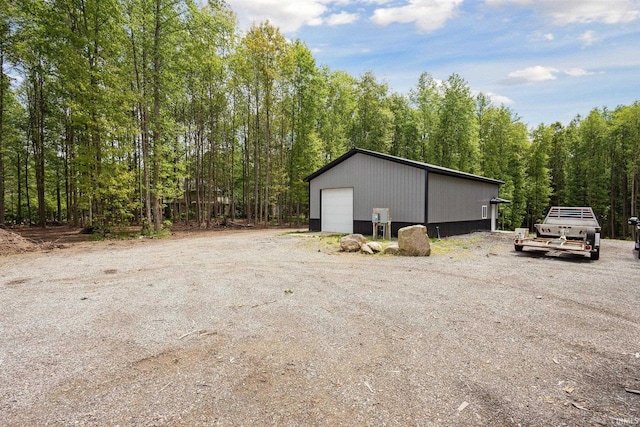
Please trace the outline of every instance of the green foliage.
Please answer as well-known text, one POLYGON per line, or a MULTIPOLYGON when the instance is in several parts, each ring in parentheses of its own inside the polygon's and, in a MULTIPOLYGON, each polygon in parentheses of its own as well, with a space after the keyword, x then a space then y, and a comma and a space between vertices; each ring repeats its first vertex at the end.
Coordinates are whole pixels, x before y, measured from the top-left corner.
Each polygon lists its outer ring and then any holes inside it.
POLYGON ((419 116, 417 111, 411 108, 408 98, 394 93, 389 99, 390 109, 393 119, 393 132, 390 150, 390 154, 400 157, 421 161, 423 155, 420 144, 415 143, 420 140, 419 116))
POLYGON ((613 212, 618 212, 620 215, 613 224, 616 227, 621 227, 621 234, 626 237, 626 220, 630 217, 639 215, 640 207, 640 101, 628 106, 621 106, 614 111, 612 120, 610 137, 618 143, 611 172, 612 180, 612 198, 618 202, 613 212))
POLYGON ((560 123, 553 124, 553 135, 549 149, 549 167, 551 191, 550 202, 550 206, 563 206, 567 205, 569 197, 568 182, 568 173, 567 166, 570 160, 569 149, 569 143, 567 133, 567 129, 563 128, 560 123))
POLYGON ((475 118, 475 103, 468 85, 466 81, 456 74, 452 74, 444 85, 444 92, 438 114, 438 121, 433 139, 430 141, 428 158, 432 163, 446 167, 472 173, 477 171, 479 158, 477 122, 475 118))
POLYGON ((528 223, 530 226, 544 218, 545 209, 549 206, 549 202, 551 193, 550 182, 550 178, 548 166, 549 160, 549 149, 553 135, 553 129, 542 124, 532 132, 532 140, 528 150, 526 186, 528 223))
POLYGON ((322 150, 322 162, 329 162, 336 159, 350 148, 349 133, 356 106, 356 79, 342 71, 331 72, 327 67, 321 67, 320 72, 322 81, 319 94, 322 106, 317 119, 318 136, 323 145, 322 150))
POLYGON ((424 162, 429 161, 433 161, 433 156, 430 152, 431 147, 436 146, 436 130, 438 126, 439 118, 439 110, 443 97, 441 85, 429 74, 426 72, 420 75, 416 88, 410 91, 410 99, 416 111, 418 132, 419 138, 414 141, 416 148, 420 154, 416 159, 424 162))
POLYGON ((234 13, 223 1, 167 0, 0 0, 0 203, 0 221, 44 223, 53 220, 108 229, 130 224, 140 224, 150 236, 167 232, 166 217, 207 226, 240 215, 263 225, 308 219, 308 186, 302 179, 355 146, 479 174, 504 181, 499 194, 512 202, 500 207, 499 227, 507 229, 534 222, 549 205, 591 205, 597 213, 607 236, 627 236, 626 218, 638 214, 640 179, 640 109, 639 102, 610 111, 597 109, 567 125, 540 126, 530 131, 509 108, 493 105, 487 95, 474 96, 464 78, 453 73, 443 83, 424 71, 408 95, 389 94, 387 85, 369 71, 356 78, 317 64, 309 48, 300 40, 289 41, 269 21, 256 24, 245 34, 236 30, 234 13), (21 74, 13 83, 5 70, 21 74))
POLYGON ((392 130, 393 117, 388 105, 387 98, 388 89, 386 84, 378 83, 372 72, 367 72, 361 76, 356 87, 356 107, 350 131, 350 138, 351 144, 355 147, 381 152, 388 152, 391 146, 392 130))
POLYGON ((479 143, 481 175, 501 180, 505 182, 500 191, 500 196, 512 202, 500 208, 501 212, 499 226, 504 229, 512 229, 522 225, 526 209, 525 176, 527 161, 526 155, 529 144, 526 127, 518 120, 507 107, 494 107, 484 95, 480 94, 477 98, 476 115, 479 127, 479 143))

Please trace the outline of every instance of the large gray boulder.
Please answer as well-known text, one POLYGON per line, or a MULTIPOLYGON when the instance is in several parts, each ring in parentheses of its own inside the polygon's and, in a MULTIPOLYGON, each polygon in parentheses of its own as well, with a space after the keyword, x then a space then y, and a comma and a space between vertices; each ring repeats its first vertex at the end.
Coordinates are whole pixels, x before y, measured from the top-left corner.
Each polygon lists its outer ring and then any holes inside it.
POLYGON ((422 225, 413 225, 415 226, 410 226, 399 229, 398 234, 398 246, 402 255, 413 256, 429 256, 431 252, 430 244, 427 233, 426 227, 422 225))
POLYGON ((342 251, 349 252, 353 252, 360 251, 362 245, 366 243, 366 238, 361 234, 351 234, 341 238, 340 243, 340 247, 342 251))

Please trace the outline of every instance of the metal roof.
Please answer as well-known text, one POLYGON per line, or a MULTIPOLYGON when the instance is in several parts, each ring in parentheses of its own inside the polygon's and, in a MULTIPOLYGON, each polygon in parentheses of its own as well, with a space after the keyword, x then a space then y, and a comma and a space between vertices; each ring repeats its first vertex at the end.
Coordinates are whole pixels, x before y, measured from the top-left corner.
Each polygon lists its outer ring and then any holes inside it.
POLYGON ((407 159, 377 152, 358 148, 354 148, 349 151, 305 178, 304 181, 308 182, 318 176, 326 172, 330 169, 358 153, 386 160, 425 170, 434 173, 452 176, 500 185, 505 183, 503 181, 489 178, 439 166, 407 159))
POLYGON ((498 197, 493 197, 490 201, 491 204, 500 204, 511 203, 511 201, 509 200, 498 197))

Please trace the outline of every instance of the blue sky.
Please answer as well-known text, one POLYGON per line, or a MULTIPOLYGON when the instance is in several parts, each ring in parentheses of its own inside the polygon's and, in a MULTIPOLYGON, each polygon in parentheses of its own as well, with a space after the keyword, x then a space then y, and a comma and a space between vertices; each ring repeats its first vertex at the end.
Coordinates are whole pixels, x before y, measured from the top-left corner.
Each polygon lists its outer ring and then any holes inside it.
POLYGON ((226 0, 236 14, 242 31, 248 29, 252 23, 268 20, 290 39, 301 39, 311 50, 319 65, 327 65, 334 71, 343 70, 356 77, 371 70, 380 81, 388 84, 390 92, 406 94, 416 86, 420 73, 429 72, 435 79, 444 80, 455 72, 467 81, 472 91, 488 94, 495 105, 505 104, 531 128, 557 121, 567 125, 577 114, 585 116, 595 107, 614 109, 619 105, 628 105, 640 99, 640 0, 241 0, 226 0))

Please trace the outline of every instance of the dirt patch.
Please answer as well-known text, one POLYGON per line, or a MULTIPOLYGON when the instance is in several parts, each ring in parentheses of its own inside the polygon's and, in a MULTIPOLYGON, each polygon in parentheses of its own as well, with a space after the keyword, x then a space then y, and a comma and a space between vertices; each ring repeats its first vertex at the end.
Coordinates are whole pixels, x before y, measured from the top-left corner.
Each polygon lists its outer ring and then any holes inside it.
POLYGON ((4 229, 0 228, 0 256, 31 251, 38 249, 38 245, 30 241, 18 234, 4 229))
POLYGON ((23 228, 20 233, 0 228, 0 256, 4 256, 26 252, 47 251, 64 248, 66 246, 61 242, 81 241, 86 239, 65 239, 66 232, 57 229, 54 231, 45 229, 23 228), (41 238, 46 235, 46 238, 41 238))
POLYGON ((201 426, 218 425, 311 425, 320 426, 385 425, 391 426, 554 425, 640 425, 640 368, 640 267, 631 242, 603 240, 600 260, 558 253, 514 252, 511 235, 481 233, 434 242, 432 256, 420 258, 342 253, 315 234, 265 230, 247 231, 235 230, 158 240, 78 243, 51 253, 26 253, 0 258, 0 412, 6 426, 41 425, 201 426))

